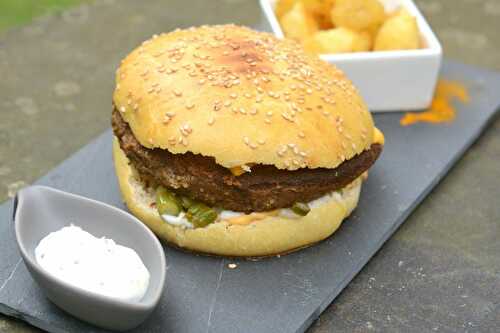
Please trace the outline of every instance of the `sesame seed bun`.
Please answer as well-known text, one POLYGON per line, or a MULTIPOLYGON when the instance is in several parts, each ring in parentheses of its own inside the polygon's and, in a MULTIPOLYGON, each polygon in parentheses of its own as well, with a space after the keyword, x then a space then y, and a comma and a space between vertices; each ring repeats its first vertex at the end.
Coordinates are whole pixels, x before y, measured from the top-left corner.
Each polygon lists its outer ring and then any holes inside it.
POLYGON ((369 148, 373 142, 375 128, 372 118, 358 92, 340 70, 314 56, 305 54, 301 46, 293 41, 277 39, 270 34, 232 25, 192 28, 154 36, 132 52, 123 60, 116 74, 116 86, 113 101, 141 145, 147 148, 162 148, 174 153, 190 152, 216 158, 216 163, 228 168, 254 163, 273 165, 279 169, 318 168, 333 168, 369 148))
POLYGON ((116 171, 123 198, 130 211, 144 223, 162 240, 184 249, 210 254, 225 256, 258 257, 287 253, 310 245, 325 239, 337 230, 344 218, 348 216, 357 205, 361 186, 361 178, 355 181, 339 195, 334 195, 321 204, 312 208, 306 216, 298 218, 288 218, 280 216, 271 216, 248 225, 231 225, 224 221, 213 223, 204 228, 186 229, 170 225, 162 220, 155 208, 151 205, 154 201, 154 190, 146 187, 140 181, 136 172, 115 138, 113 145, 113 153, 116 171))

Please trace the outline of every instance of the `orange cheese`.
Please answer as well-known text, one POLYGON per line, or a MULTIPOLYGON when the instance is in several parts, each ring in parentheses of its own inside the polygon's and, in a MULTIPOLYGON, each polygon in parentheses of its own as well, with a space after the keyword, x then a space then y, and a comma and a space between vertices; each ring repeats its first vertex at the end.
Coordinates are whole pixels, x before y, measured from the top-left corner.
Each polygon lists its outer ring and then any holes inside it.
POLYGON ((231 173, 235 176, 240 176, 242 174, 246 172, 241 166, 238 166, 230 168, 231 173))
POLYGON ((374 143, 375 143, 379 144, 384 145, 385 141, 385 138, 382 132, 375 127, 374 130, 373 144, 374 143))
POLYGON ((252 223, 266 218, 271 216, 275 216, 278 215, 278 210, 273 210, 275 211, 265 212, 257 212, 243 215, 226 219, 222 220, 227 222, 232 225, 247 225, 252 223))

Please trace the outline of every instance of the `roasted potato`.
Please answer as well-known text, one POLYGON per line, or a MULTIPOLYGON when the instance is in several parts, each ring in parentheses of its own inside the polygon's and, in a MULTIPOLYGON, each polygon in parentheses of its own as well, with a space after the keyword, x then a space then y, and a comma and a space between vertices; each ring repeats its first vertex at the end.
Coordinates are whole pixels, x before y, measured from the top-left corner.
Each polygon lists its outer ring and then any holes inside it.
POLYGON ((343 27, 359 31, 365 30, 370 31, 376 30, 383 22, 385 18, 385 11, 383 5, 377 0, 336 0, 331 12, 331 20, 336 27, 343 27))
POLYGON ((318 32, 311 37, 305 40, 303 44, 307 52, 319 54, 327 54, 370 51, 372 42, 370 35, 366 32, 359 32, 346 28, 341 27, 337 28, 318 32))
POLYGON ((278 0, 275 7, 275 12, 278 19, 279 19, 285 14, 291 10, 294 5, 298 0, 278 0))
POLYGON ((282 29, 286 37, 294 39, 300 41, 304 40, 315 33, 318 29, 318 26, 311 13, 307 11, 302 2, 298 2, 294 4, 291 10, 283 15, 280 21, 282 29))
POLYGON ((420 38, 418 26, 415 18, 405 9, 401 9, 394 15, 387 19, 379 30, 375 39, 374 46, 374 51, 393 50, 418 49, 420 46, 420 38))
POLYGON ((335 1, 336 0, 300 0, 304 5, 307 11, 312 14, 318 25, 320 29, 328 29, 333 28, 333 24, 331 20, 331 10, 335 1))

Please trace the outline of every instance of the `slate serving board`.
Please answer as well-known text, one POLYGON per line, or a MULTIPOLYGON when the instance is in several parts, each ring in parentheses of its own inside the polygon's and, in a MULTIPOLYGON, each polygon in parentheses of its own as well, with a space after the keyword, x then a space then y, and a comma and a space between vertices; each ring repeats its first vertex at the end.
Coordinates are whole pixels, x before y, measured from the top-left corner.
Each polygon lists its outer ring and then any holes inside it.
MULTIPOLYGON (((499 104, 500 74, 452 62, 446 62, 441 73, 444 78, 466 82, 471 94, 471 104, 458 106, 458 118, 452 123, 438 126, 422 124, 402 128, 399 124, 400 113, 377 114, 375 118, 378 127, 385 133, 387 142, 383 154, 371 172, 364 186, 358 208, 333 237, 311 248, 285 256, 255 262, 197 256, 166 247, 168 269, 166 287, 162 301, 151 317, 135 331, 148 332, 303 332, 320 314, 352 279, 475 140, 493 117, 499 104), (238 264, 237 269, 228 269, 227 264, 234 262, 238 264)), ((16 247, 11 216, 12 203, 9 201, 0 206, 0 312, 19 318, 45 330, 56 332, 103 332, 98 328, 90 326, 67 315, 49 302, 34 283, 21 260, 16 247)), ((123 208, 116 181, 111 156, 111 134, 109 130, 92 142, 37 182, 106 202, 123 208)))

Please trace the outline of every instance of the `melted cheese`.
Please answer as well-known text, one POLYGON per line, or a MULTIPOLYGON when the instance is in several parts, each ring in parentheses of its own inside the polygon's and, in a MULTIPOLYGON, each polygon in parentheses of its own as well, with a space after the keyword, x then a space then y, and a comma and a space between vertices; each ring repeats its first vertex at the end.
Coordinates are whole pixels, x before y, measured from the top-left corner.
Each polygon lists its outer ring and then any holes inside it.
POLYGON ((235 176, 239 176, 245 173, 246 172, 251 172, 251 168, 249 165, 243 164, 243 165, 230 168, 231 173, 235 176))
POLYGON ((373 144, 374 143, 375 143, 379 144, 384 145, 385 141, 385 138, 383 134, 379 129, 375 127, 374 130, 373 144))
POLYGON ((279 214, 278 210, 275 210, 275 211, 246 214, 229 218, 222 220, 227 222, 232 225, 247 225, 252 223, 266 218, 271 216, 275 216, 279 214))
POLYGON ((239 176, 244 173, 245 173, 245 171, 241 166, 238 166, 230 168, 231 173, 235 176, 239 176))

